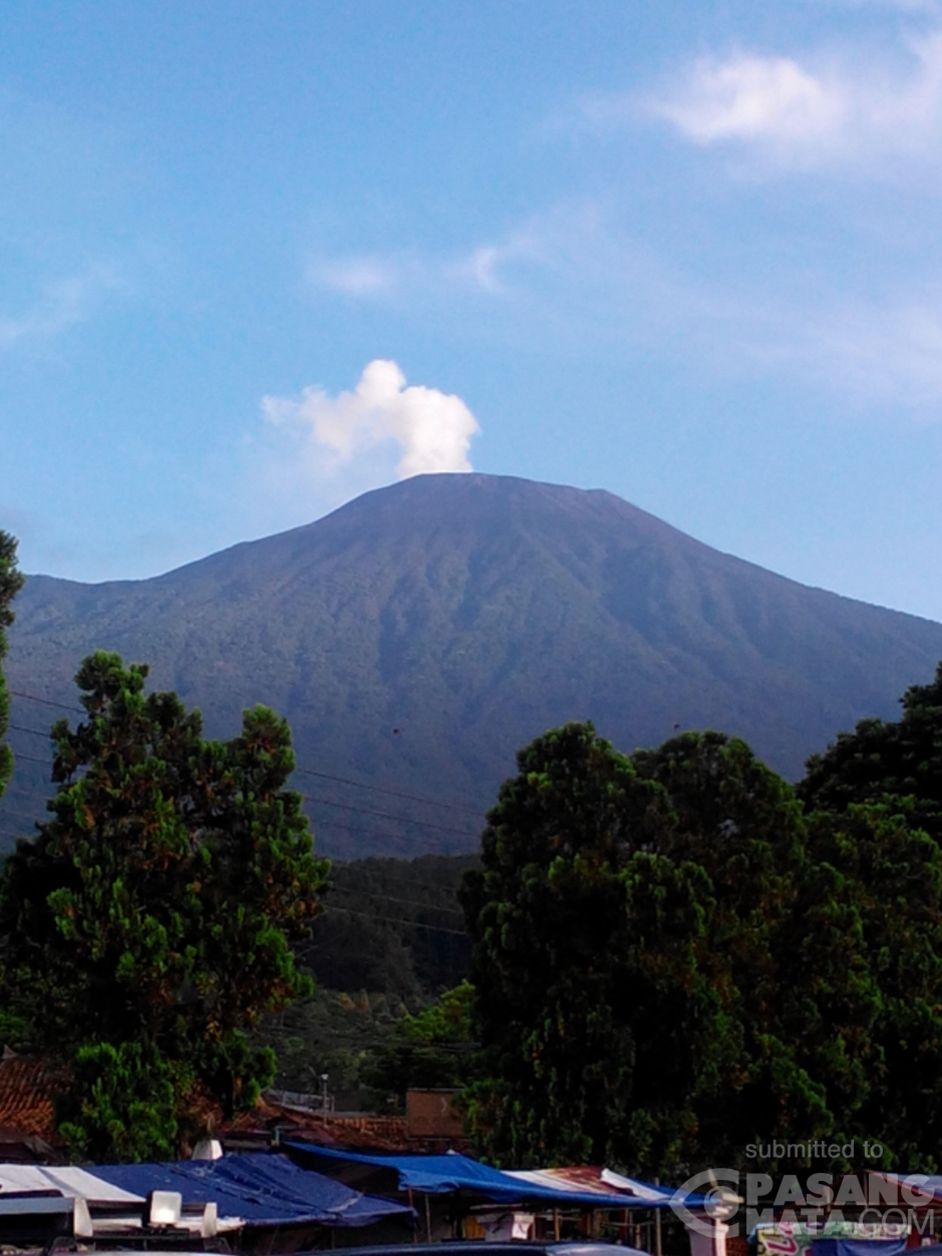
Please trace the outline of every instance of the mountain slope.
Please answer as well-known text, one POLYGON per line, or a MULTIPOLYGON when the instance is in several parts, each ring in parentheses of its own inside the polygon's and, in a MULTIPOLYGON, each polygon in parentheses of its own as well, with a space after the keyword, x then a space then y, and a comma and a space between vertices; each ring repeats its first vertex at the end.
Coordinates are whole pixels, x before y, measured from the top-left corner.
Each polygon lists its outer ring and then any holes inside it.
MULTIPOLYGON (((864 714, 893 715, 904 687, 929 678, 942 651, 942 626, 803 586, 711 549, 610 494, 481 475, 419 477, 366 495, 312 525, 235 547, 152 580, 90 585, 34 576, 19 599, 8 664, 10 687, 56 701, 75 701, 69 680, 84 653, 101 646, 152 664, 152 680, 202 708, 210 732, 231 736, 244 706, 263 700, 290 717, 302 766, 396 790, 482 807, 490 802, 518 747, 553 723, 588 717, 621 748, 658 743, 678 728, 716 727, 744 736, 776 769, 797 776, 805 757, 864 714)), ((325 847, 336 854, 469 849, 481 821, 468 811, 439 809, 313 776, 300 776, 325 847), (373 811, 420 817, 423 825, 405 825, 373 811)), ((47 727, 50 711, 21 699, 13 715, 20 727, 47 727)), ((37 737, 23 732, 14 744, 37 758, 37 737)), ((28 769, 23 761, 20 789, 31 789, 28 769)))

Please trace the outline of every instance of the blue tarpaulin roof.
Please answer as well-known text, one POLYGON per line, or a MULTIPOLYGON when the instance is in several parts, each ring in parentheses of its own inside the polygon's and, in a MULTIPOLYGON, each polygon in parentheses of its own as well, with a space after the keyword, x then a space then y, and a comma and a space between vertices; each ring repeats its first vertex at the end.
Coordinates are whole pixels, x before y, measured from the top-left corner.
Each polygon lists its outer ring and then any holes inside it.
POLYGON ((597 1191, 559 1190, 527 1182, 457 1153, 438 1155, 374 1155, 304 1142, 291 1141, 286 1146, 327 1173, 342 1163, 384 1169, 396 1175, 399 1190, 435 1194, 464 1191, 499 1202, 540 1201, 558 1206, 605 1208, 647 1207, 659 1208, 668 1207, 673 1192, 663 1190, 664 1199, 642 1201, 616 1191, 606 1194, 597 1191))
POLYGON ((153 1190, 179 1191, 185 1203, 216 1202, 219 1217, 242 1218, 247 1225, 297 1224, 315 1222, 337 1227, 362 1226, 395 1215, 410 1216, 411 1209, 388 1200, 365 1195, 319 1173, 300 1168, 284 1155, 265 1153, 230 1154, 213 1161, 198 1160, 144 1164, 100 1165, 94 1168, 95 1175, 143 1197, 153 1190))
MULTIPOLYGON (((906 1250, 906 1237, 878 1239, 856 1239, 844 1237, 814 1239, 811 1248, 812 1256, 900 1256, 906 1250)), ((919 1248, 920 1256, 930 1248, 919 1248)))

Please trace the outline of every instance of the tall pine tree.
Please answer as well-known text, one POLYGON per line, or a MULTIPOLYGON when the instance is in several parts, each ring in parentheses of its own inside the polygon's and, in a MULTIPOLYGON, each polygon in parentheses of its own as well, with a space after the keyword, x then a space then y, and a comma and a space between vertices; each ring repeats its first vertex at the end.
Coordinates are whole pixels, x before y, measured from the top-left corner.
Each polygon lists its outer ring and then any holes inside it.
POLYGON ((140 1120, 149 1094, 160 1113, 172 1102, 182 1139, 192 1092, 197 1085, 227 1112, 252 1103, 275 1068, 271 1052, 252 1047, 248 1033, 261 1017, 284 1007, 311 985, 296 965, 292 944, 307 935, 326 876, 326 863, 315 858, 299 795, 284 787, 295 764, 287 724, 264 706, 245 711, 241 735, 227 742, 203 739, 199 713, 186 710, 173 693, 145 693, 146 668, 101 651, 85 661, 76 677, 87 718, 72 730, 64 720, 54 727, 56 795, 49 804, 52 814, 34 843, 21 842, 6 868, 0 912, 10 982, 20 1008, 37 1028, 45 1052, 69 1065, 74 1086, 63 1102, 64 1129, 78 1154, 166 1154, 168 1122, 140 1120), (128 1136, 134 1126, 164 1130, 159 1140, 128 1136))

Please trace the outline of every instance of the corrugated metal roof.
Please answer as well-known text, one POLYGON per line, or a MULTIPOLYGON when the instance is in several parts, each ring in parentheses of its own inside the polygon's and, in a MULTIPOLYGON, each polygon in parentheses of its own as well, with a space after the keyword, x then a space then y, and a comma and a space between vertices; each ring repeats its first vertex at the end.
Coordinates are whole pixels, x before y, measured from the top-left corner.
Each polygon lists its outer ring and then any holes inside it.
POLYGON ((506 1170, 507 1174, 524 1182, 550 1190, 577 1190, 584 1192, 611 1196, 612 1190, 602 1185, 600 1177, 600 1169, 590 1166, 539 1170, 506 1170))
POLYGON ((134 1194, 101 1178, 86 1170, 75 1166, 49 1166, 10 1164, 0 1164, 0 1199, 5 1192, 34 1192, 54 1190, 69 1198, 81 1198, 92 1204, 143 1204, 143 1196, 134 1194))
POLYGON ((624 1195, 625 1206, 664 1206, 673 1196, 674 1190, 626 1177, 600 1166, 566 1166, 539 1170, 507 1170, 510 1176, 548 1189, 581 1191, 611 1197, 614 1192, 624 1195))

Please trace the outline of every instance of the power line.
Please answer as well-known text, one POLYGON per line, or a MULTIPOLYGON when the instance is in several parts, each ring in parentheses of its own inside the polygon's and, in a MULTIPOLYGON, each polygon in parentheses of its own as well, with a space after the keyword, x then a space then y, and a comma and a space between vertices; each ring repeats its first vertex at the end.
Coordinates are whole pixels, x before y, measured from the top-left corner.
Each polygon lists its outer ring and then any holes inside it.
MULTIPOLYGON (((328 817, 320 816, 314 817, 315 829, 314 835, 316 839, 322 826, 331 833, 342 831, 362 837, 384 838, 389 841, 395 841, 401 835, 391 834, 387 825, 381 828, 368 828, 361 824, 353 825, 341 823, 328 817)), ((400 856, 381 854, 374 854, 356 857, 360 860, 375 859, 394 860, 398 862, 424 856, 408 855, 400 856)), ((438 852, 425 852, 439 858, 448 858, 452 856, 438 852)), ((336 863, 345 863, 349 861, 337 858, 336 863)), ((301 793, 303 799, 310 801, 309 796, 301 793)), ((470 852, 459 852, 459 856, 465 854, 470 852)), ((463 834, 467 836, 478 836, 463 834)))
POLYGON ((351 804, 319 798, 299 791, 302 797, 317 805, 333 807, 355 813, 377 817, 389 820, 395 820, 443 832, 452 833, 473 838, 478 837, 477 833, 442 825, 438 823, 369 808, 362 808, 351 804))
MULTIPOLYGON (((396 884, 404 884, 411 888, 425 889, 435 893, 445 893, 457 896, 458 888, 446 882, 436 884, 431 882, 417 881, 407 874, 403 877, 384 872, 383 876, 384 880, 389 880, 396 884)), ((395 863, 400 864, 410 861, 404 859, 392 857, 384 857, 395 863)), ((338 861, 336 867, 346 869, 349 865, 338 861)), ((331 883, 339 890, 344 888, 337 880, 331 883)), ((366 862, 374 857, 367 856, 356 862, 366 862)), ((357 884, 363 885, 363 875, 361 871, 357 884)))
POLYGON ((340 907, 331 908, 328 906, 325 910, 325 915, 331 911, 359 917, 378 922, 402 925, 409 927, 424 929, 431 932, 467 938, 467 931, 448 928, 443 926, 428 925, 423 922, 377 916, 372 913, 356 911, 352 909, 340 907))
POLYGON ((432 904, 375 892, 367 890, 357 891, 345 889, 341 887, 330 887, 324 896, 329 907, 330 897, 333 893, 347 894, 352 897, 379 900, 413 907, 423 910, 434 911, 455 916, 463 917, 464 913, 460 909, 447 907, 439 907, 432 904))
MULTIPOLYGON (((351 825, 321 817, 317 822, 329 827, 330 831, 341 830, 358 836, 391 837, 387 828, 367 828, 361 825, 351 825)), ((40 797, 38 789, 25 788, 14 779, 4 792, 3 798, 8 800, 14 796, 33 803, 40 797)), ((412 875, 407 875, 408 885, 437 892, 448 888, 447 883, 434 883, 416 880, 412 875)), ((402 863, 404 857, 378 854, 359 857, 356 862, 364 862, 372 860, 402 863)), ((44 766, 53 767, 52 761, 41 761, 14 750, 15 758, 39 762, 44 766)), ((397 872, 384 869, 379 874, 385 879, 398 880, 397 872)), ((423 820, 401 817, 405 821, 419 825, 426 825, 423 820)), ((351 861, 338 859, 334 861, 339 868, 344 868, 351 861)), ((357 810, 352 804, 327 803, 339 807, 357 810)), ((298 791, 306 801, 319 802, 312 796, 298 791)), ((52 794, 42 794, 42 802, 48 801, 52 794)), ((464 836, 477 836, 463 831, 454 830, 464 836)), ((449 858, 443 855, 434 856, 429 857, 449 858)))
MULTIPOLYGON (((360 814, 399 822, 442 832, 450 833, 475 839, 479 834, 415 817, 368 808, 361 808, 352 803, 326 799, 301 791, 297 791, 302 798, 316 806, 325 806, 360 814)), ((15 758, 52 768, 54 762, 48 759, 44 760, 14 749, 15 758)), ((20 731, 37 733, 37 731, 24 728, 20 731)), ((337 824, 335 827, 346 827, 337 824)))
MULTIPOLYGON (((435 893, 457 894, 456 890, 446 882, 436 883, 416 880, 411 874, 399 875, 396 870, 389 870, 384 868, 380 874, 384 880, 404 884, 411 888, 428 890, 435 893)), ((330 831, 341 830, 360 836, 388 837, 386 830, 347 825, 327 819, 324 823, 330 831)), ((3 795, 4 801, 14 797, 31 802, 38 799, 37 791, 10 785, 3 795)), ((403 857, 375 855, 362 857, 355 862, 366 862, 373 859, 389 861, 398 864, 409 860, 403 857)), ((17 815, 26 818, 27 813, 11 811, 0 801, 0 813, 6 816, 17 815)), ((419 907, 431 906, 412 900, 395 900, 419 907)), ((334 881, 334 887, 337 893, 351 893, 345 888, 334 881)), ((359 891, 374 897, 393 897, 383 895, 378 891, 359 891)), ((335 860, 337 869, 345 869, 350 861, 335 860)), ((50 799, 44 795, 41 801, 46 802, 50 799)), ((29 819, 37 819, 32 814, 29 819)))
POLYGON ((35 763, 45 767, 52 768, 53 764, 49 759, 42 759, 14 750, 14 755, 15 759, 35 763))
POLYGON ((83 715, 89 714, 83 709, 71 704, 67 704, 47 699, 15 689, 8 688, 8 693, 15 696, 31 701, 56 708, 71 711, 83 715))
MULTIPOLYGON (((393 1050, 410 1049, 419 1052, 433 1052, 442 1051, 457 1054, 463 1054, 479 1049, 479 1044, 456 1041, 443 1042, 415 1040, 395 1036, 401 1022, 395 1021, 389 1027, 388 1035, 381 1031, 361 1034, 354 1030, 343 1033, 331 1033, 329 1029, 322 1031, 319 1026, 316 1032, 323 1032, 324 1036, 317 1049, 322 1055, 326 1055, 332 1048, 345 1046, 380 1047, 388 1047, 393 1050)), ((292 1028, 305 1029, 304 1024, 296 1027, 276 1027, 283 1033, 290 1034, 292 1028)), ((277 1033, 271 1035, 277 1040, 277 1033)))
POLYGON ((33 791, 16 788, 8 788, 0 797, 0 817, 6 817, 10 815, 26 815, 22 810, 14 810, 10 805, 35 807, 39 809, 40 813, 46 814, 46 803, 52 801, 54 795, 46 795, 33 791))
POLYGON ((5 807, 3 809, 3 819, 15 822, 20 821, 25 821, 32 822, 36 821, 36 816, 34 815, 19 811, 12 811, 5 807))
MULTIPOLYGON (((327 910, 332 908, 331 896, 335 894, 347 895, 352 898, 361 898, 411 907, 421 911, 429 911, 463 918, 463 913, 459 907, 440 905, 426 901, 404 898, 378 890, 364 889, 350 889, 341 885, 333 884, 324 895, 327 910)), ((4 819, 16 821, 20 820, 34 825, 39 822, 35 815, 20 811, 14 811, 4 808, 4 819)), ((426 888, 438 893, 455 893, 446 885, 435 886, 429 883, 419 883, 409 879, 408 884, 417 888, 426 888)), ((335 910, 350 910, 338 908, 335 910)))
MULTIPOLYGON (((327 773, 296 764, 295 771, 301 774, 405 800, 465 813, 486 820, 486 814, 478 808, 459 802, 440 800, 426 796, 359 781, 354 778, 327 773)), ((310 801, 317 801, 329 806, 344 807, 365 814, 370 814, 431 827, 439 827, 444 831, 459 833, 464 836, 476 837, 478 834, 443 826, 437 826, 434 822, 418 820, 391 813, 356 808, 347 804, 314 798, 311 794, 302 794, 310 801)), ((83 709, 67 704, 54 702, 20 690, 8 689, 9 693, 27 700, 87 715, 83 709)), ((26 733, 49 737, 49 732, 10 723, 10 727, 26 733)))
MULTIPOLYGON (((334 882, 325 893, 325 901, 330 906, 332 896, 338 894, 350 897, 374 900, 412 907, 422 911, 430 911, 462 918, 464 913, 458 907, 437 905, 431 902, 404 898, 378 890, 363 888, 351 889, 334 882)), ((406 884, 411 888, 430 890, 434 893, 453 895, 457 892, 445 883, 437 885, 426 882, 417 882, 411 877, 399 878, 391 874, 384 874, 394 883, 406 884)), ((42 822, 43 817, 38 817, 32 813, 11 810, 3 805, 2 812, 3 818, 9 821, 21 821, 34 825, 42 822)), ((9 789, 3 797, 7 800, 14 791, 9 789)), ((24 832, 16 836, 27 836, 24 832)))
POLYGON ((28 799, 35 799, 37 792, 35 788, 23 788, 18 782, 18 778, 14 776, 10 784, 4 792, 3 798, 8 798, 15 794, 28 799))
MULTIPOLYGON (((316 806, 327 806, 350 812, 399 822, 436 831, 455 834, 472 839, 478 837, 476 833, 414 817, 367 808, 361 808, 349 803, 319 798, 301 791, 297 791, 302 798, 316 806)), ((20 760, 32 762, 49 768, 53 767, 53 761, 40 759, 22 752, 14 751, 15 757, 20 760)))
POLYGON ((440 807, 452 810, 459 810, 483 819, 485 814, 479 809, 460 803, 434 799, 427 796, 409 793, 359 781, 351 778, 330 774, 303 767, 295 767, 297 772, 342 784, 383 794, 401 799, 440 807))
POLYGON ((50 738, 51 734, 46 730, 33 729, 25 726, 10 722, 7 727, 12 730, 46 738, 50 738))

